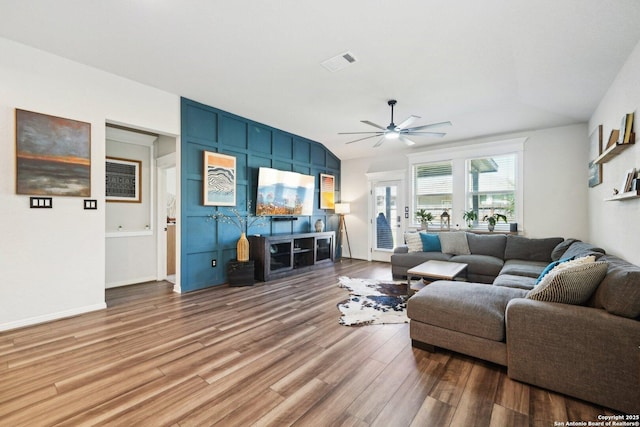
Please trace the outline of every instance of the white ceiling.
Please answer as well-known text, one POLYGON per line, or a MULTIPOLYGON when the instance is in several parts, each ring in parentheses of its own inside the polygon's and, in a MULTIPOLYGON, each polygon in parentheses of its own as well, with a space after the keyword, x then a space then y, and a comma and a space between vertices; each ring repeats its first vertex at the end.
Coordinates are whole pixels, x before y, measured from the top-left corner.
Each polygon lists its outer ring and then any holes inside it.
POLYGON ((347 0, 306 1, 302 0, 120 0, 98 1, 76 0, 0 0, 0 36, 22 43, 321 142, 342 159, 387 154, 405 147, 400 141, 389 141, 373 150, 376 138, 345 145, 352 137, 337 132, 376 130, 359 122, 364 119, 386 126, 391 118, 387 100, 396 98, 395 123, 413 114, 421 117, 413 126, 449 120, 453 122, 445 139, 415 138, 414 150, 429 145, 532 129, 586 122, 640 38, 640 1, 636 0, 347 0), (320 65, 322 61, 349 50, 358 62, 333 74, 320 65))

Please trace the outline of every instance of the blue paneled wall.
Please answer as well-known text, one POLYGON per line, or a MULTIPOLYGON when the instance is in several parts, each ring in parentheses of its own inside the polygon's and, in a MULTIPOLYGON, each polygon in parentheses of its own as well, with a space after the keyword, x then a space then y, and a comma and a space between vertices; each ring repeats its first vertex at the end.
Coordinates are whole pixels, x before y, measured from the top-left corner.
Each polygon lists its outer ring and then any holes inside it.
POLYGON ((181 216, 182 220, 181 239, 181 287, 183 291, 191 291, 215 285, 226 283, 226 268, 228 261, 236 258, 236 243, 241 233, 237 228, 211 219, 211 215, 218 210, 230 213, 230 208, 203 206, 203 151, 210 151, 235 156, 237 168, 237 208, 243 216, 247 214, 247 202, 251 203, 251 213, 255 213, 258 168, 262 166, 311 175, 316 178, 315 208, 313 216, 302 216, 294 221, 271 221, 270 217, 265 218, 264 225, 250 228, 247 234, 287 234, 313 231, 314 224, 319 218, 325 222, 327 230, 337 230, 338 218, 333 211, 319 208, 319 179, 321 172, 335 176, 336 200, 340 200, 338 191, 340 187, 340 160, 321 144, 235 115, 215 108, 182 98, 181 103, 181 157, 181 216), (214 258, 218 265, 213 268, 211 262, 214 258))

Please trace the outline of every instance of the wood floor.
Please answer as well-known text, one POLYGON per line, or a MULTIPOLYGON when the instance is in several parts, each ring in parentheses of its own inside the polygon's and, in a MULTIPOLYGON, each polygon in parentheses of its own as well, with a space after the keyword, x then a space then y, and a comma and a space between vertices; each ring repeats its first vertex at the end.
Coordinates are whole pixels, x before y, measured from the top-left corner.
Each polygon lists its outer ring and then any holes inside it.
POLYGON ((107 290, 108 309, 0 334, 0 426, 93 425, 138 426, 247 426, 256 425, 349 426, 553 426, 555 421, 597 420, 597 415, 611 413, 595 406, 510 380, 501 367, 445 351, 431 353, 411 348, 407 324, 348 327, 339 325, 336 304, 347 297, 346 290, 336 287, 338 276, 391 279, 389 264, 347 260, 322 270, 248 287, 231 288, 223 286, 182 295, 171 293, 171 285, 164 282, 107 290))

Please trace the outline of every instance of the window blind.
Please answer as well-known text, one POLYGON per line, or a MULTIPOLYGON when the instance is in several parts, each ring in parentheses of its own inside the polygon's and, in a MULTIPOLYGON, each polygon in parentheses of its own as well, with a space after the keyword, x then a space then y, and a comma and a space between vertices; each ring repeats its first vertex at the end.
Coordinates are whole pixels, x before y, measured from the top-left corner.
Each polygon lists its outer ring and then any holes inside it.
POLYGON ((415 166, 414 181, 415 195, 438 195, 451 194, 453 189, 452 170, 452 166, 451 162, 441 162, 418 165, 415 166))

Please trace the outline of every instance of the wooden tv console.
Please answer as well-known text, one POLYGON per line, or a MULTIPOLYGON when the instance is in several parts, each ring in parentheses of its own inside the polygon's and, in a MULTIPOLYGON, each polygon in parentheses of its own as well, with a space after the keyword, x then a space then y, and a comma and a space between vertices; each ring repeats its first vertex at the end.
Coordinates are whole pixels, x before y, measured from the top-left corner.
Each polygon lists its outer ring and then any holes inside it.
POLYGON ((255 273, 258 280, 265 281, 325 266, 334 262, 335 234, 332 230, 327 232, 274 235, 269 236, 255 235, 248 237, 250 244, 250 258, 255 261, 255 273))

